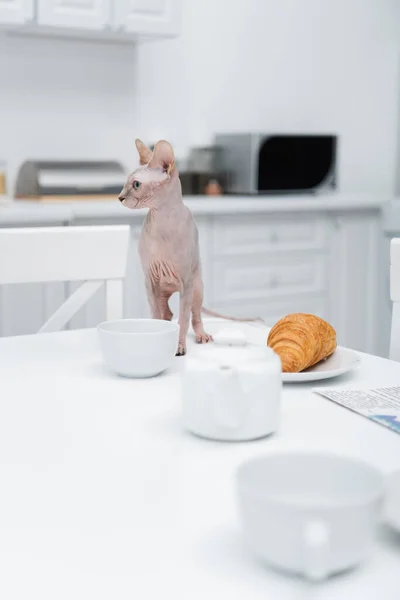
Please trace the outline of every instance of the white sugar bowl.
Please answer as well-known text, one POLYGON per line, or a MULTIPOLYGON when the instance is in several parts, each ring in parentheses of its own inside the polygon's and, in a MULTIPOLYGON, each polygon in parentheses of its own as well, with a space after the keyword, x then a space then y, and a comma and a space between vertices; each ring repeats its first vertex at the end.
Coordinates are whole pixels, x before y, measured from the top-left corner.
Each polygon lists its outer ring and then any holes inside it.
POLYGON ((230 441, 243 441, 261 438, 270 434, 278 428, 279 420, 282 382, 280 358, 268 347, 257 347, 246 345, 213 345, 201 347, 186 359, 186 368, 182 378, 183 424, 186 429, 199 436, 212 439, 230 441))

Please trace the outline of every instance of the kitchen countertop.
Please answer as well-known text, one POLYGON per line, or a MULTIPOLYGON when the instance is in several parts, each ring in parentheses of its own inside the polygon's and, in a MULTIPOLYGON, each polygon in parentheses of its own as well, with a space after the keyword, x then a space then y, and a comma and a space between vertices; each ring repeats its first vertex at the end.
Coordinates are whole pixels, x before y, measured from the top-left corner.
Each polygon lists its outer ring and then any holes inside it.
MULTIPOLYGON (((391 199, 387 196, 364 194, 349 194, 338 193, 322 195, 303 195, 269 196, 258 197, 252 196, 225 196, 219 197, 197 196, 184 196, 184 202, 190 208, 194 215, 207 215, 254 214, 283 212, 342 211, 349 211, 381 208, 391 199)), ((92 201, 80 200, 55 203, 50 203, 18 200, 5 205, 0 205, 0 226, 12 225, 47 224, 67 224, 79 219, 113 219, 130 220, 134 218, 142 218, 146 210, 129 210, 124 207, 116 200, 115 202, 106 200, 92 201)))

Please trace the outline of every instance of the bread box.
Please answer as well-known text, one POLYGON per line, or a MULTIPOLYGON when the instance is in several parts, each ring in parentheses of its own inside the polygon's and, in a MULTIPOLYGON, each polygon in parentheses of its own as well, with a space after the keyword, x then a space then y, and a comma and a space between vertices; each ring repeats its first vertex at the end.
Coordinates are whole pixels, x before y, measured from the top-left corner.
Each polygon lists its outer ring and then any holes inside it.
POLYGON ((126 175, 122 166, 116 161, 65 161, 27 160, 21 165, 17 178, 15 195, 16 199, 42 201, 83 200, 116 199, 125 182, 126 175))

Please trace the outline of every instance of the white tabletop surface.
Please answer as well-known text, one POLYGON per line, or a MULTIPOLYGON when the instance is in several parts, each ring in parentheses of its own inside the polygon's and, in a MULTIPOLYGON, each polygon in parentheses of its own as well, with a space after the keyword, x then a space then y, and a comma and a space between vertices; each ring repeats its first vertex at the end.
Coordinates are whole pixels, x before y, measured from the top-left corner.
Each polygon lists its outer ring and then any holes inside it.
MULTIPOLYGON (((240 600, 333 599, 394 600, 399 598, 400 556, 400 536, 383 529, 367 563, 354 571, 311 588, 306 584, 260 565, 243 544, 236 511, 233 478, 236 467, 247 457, 281 448, 304 446, 343 451, 367 459, 387 473, 400 467, 400 436, 311 392, 313 384, 285 385, 282 406, 282 422, 278 433, 262 441, 236 444, 204 441, 182 431, 180 420, 179 374, 186 359, 177 357, 172 371, 151 380, 129 380, 110 375, 102 365, 95 331, 90 330, 0 339, 0 598, 7 600, 140 600, 170 598, 178 600, 240 600)), ((363 354, 360 368, 352 374, 319 385, 364 385, 379 386, 400 384, 400 364, 363 354)))

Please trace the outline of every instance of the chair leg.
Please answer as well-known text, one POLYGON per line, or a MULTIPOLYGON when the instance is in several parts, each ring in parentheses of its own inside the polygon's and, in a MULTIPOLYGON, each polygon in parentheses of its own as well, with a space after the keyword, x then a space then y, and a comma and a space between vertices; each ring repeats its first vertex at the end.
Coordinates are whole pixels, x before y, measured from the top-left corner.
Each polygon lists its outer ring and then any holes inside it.
POLYGON ((68 298, 40 329, 38 333, 47 333, 59 331, 63 328, 82 306, 84 306, 93 295, 100 289, 104 282, 102 281, 86 281, 68 298))

